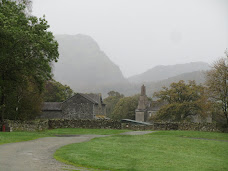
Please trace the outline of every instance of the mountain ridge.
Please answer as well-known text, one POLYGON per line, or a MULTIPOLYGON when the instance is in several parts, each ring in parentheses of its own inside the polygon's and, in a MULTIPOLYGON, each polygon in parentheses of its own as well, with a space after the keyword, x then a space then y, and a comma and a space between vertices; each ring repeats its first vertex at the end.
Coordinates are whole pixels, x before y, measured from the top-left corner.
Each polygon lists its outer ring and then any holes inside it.
POLYGON ((185 73, 203 70, 208 70, 210 69, 209 64, 208 64, 205 62, 192 62, 188 63, 171 65, 159 65, 152 68, 140 74, 132 76, 128 78, 129 82, 134 83, 141 83, 146 82, 157 81, 169 78, 180 74, 185 73))
POLYGON ((102 93, 105 98, 109 91, 117 91, 126 96, 138 94, 141 86, 144 82, 148 88, 148 92, 152 92, 159 89, 159 86, 163 85, 166 81, 168 83, 164 85, 166 85, 172 81, 178 81, 178 79, 184 79, 186 78, 199 80, 196 82, 200 82, 203 80, 200 73, 194 73, 195 69, 196 71, 209 69, 209 64, 202 62, 195 62, 183 64, 171 65, 166 66, 162 65, 156 66, 141 74, 134 76, 140 78, 137 80, 132 82, 132 79, 126 79, 123 75, 118 65, 111 61, 107 55, 100 48, 97 42, 91 37, 87 35, 77 34, 79 35, 56 35, 55 37, 59 44, 59 61, 54 64, 53 70, 54 78, 61 83, 69 85, 75 92, 90 93, 102 93))

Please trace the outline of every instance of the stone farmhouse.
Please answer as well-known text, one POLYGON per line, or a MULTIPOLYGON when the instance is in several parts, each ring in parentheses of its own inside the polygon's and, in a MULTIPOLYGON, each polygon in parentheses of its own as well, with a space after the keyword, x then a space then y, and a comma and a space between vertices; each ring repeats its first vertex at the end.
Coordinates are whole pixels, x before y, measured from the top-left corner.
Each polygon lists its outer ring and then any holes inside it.
POLYGON ((75 95, 63 102, 44 102, 42 109, 42 113, 40 117, 42 119, 90 119, 105 118, 106 114, 106 108, 104 103, 103 102, 101 94, 87 94, 77 93, 75 95))
MULTIPOLYGON (((156 101, 150 102, 148 100, 146 93, 146 87, 143 85, 142 84, 141 90, 141 94, 139 98, 137 110, 136 108, 135 113, 135 120, 141 122, 154 122, 150 120, 149 120, 151 116, 156 115, 157 111, 164 105, 165 105, 165 103, 161 103, 156 101)), ((212 117, 213 116, 209 115, 205 117, 204 118, 199 115, 195 115, 188 118, 191 122, 199 123, 203 122, 212 123, 212 117)))

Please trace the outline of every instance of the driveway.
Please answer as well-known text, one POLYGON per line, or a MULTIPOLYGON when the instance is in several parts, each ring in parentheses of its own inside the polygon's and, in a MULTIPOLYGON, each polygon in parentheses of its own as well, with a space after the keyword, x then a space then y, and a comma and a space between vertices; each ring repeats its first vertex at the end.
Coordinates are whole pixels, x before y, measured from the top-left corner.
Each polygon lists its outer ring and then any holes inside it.
POLYGON ((34 140, 22 142, 0 145, 0 171, 58 171, 68 169, 73 170, 71 169, 80 170, 89 170, 85 168, 78 168, 61 163, 54 159, 53 155, 56 150, 62 146, 73 143, 78 143, 88 141, 96 137, 102 137, 98 135, 81 135, 74 137, 49 137, 41 138, 34 140))

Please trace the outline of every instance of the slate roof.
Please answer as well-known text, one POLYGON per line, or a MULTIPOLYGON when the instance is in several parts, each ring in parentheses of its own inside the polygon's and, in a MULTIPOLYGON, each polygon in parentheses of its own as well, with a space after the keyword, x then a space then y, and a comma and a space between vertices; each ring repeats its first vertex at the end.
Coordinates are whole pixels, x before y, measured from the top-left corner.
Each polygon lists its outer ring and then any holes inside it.
MULTIPOLYGON (((43 111, 60 111, 62 106, 62 103, 63 103, 67 102, 70 98, 64 101, 65 102, 44 102, 42 108, 43 111)), ((97 94, 91 94, 93 93, 89 94, 77 93, 76 95, 78 94, 82 96, 90 101, 95 104, 100 104, 105 105, 102 100, 101 95, 97 94)), ((71 97, 71 98, 75 96, 75 95, 71 97)))
POLYGON ((92 93, 88 94, 83 94, 85 95, 92 99, 97 103, 99 103, 104 104, 102 100, 101 94, 95 94, 92 93))
POLYGON ((43 111, 47 110, 52 111, 57 111, 61 110, 62 104, 62 102, 44 102, 42 108, 43 111))
POLYGON ((85 94, 88 96, 92 99, 98 103, 102 101, 101 97, 102 96, 98 94, 94 94, 90 93, 91 94, 85 94))
POLYGON ((102 100, 102 98, 100 94, 94 94, 92 93, 88 94, 78 93, 81 95, 92 102, 96 104, 100 104, 105 105, 102 100))
POLYGON ((95 104, 99 104, 99 101, 97 99, 95 94, 89 94, 77 93, 79 94, 90 101, 95 104))

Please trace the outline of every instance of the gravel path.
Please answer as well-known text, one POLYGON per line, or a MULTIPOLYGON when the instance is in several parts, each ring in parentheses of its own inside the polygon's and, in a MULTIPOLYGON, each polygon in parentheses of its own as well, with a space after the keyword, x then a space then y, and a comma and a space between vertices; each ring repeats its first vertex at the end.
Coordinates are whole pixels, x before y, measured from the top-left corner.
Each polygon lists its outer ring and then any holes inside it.
POLYGON ((62 146, 73 143, 78 143, 88 141, 96 137, 103 137, 98 135, 81 135, 83 136, 71 137, 47 137, 29 141, 14 143, 0 145, 0 171, 59 171, 64 169, 68 169, 73 170, 71 169, 80 170, 90 170, 85 168, 78 168, 64 164, 55 160, 53 157, 55 151, 62 146))
MULTIPOLYGON (((67 135, 60 137, 47 137, 29 141, 14 143, 0 145, 0 171, 50 171, 73 170, 79 170, 84 171, 93 170, 95 169, 91 169, 80 167, 76 167, 64 164, 55 160, 53 157, 54 152, 60 147, 68 144, 77 143, 88 141, 96 137, 104 137, 109 135, 67 135)), ((123 133, 120 135, 139 135, 148 134, 154 131, 132 131, 130 132, 123 133)))

